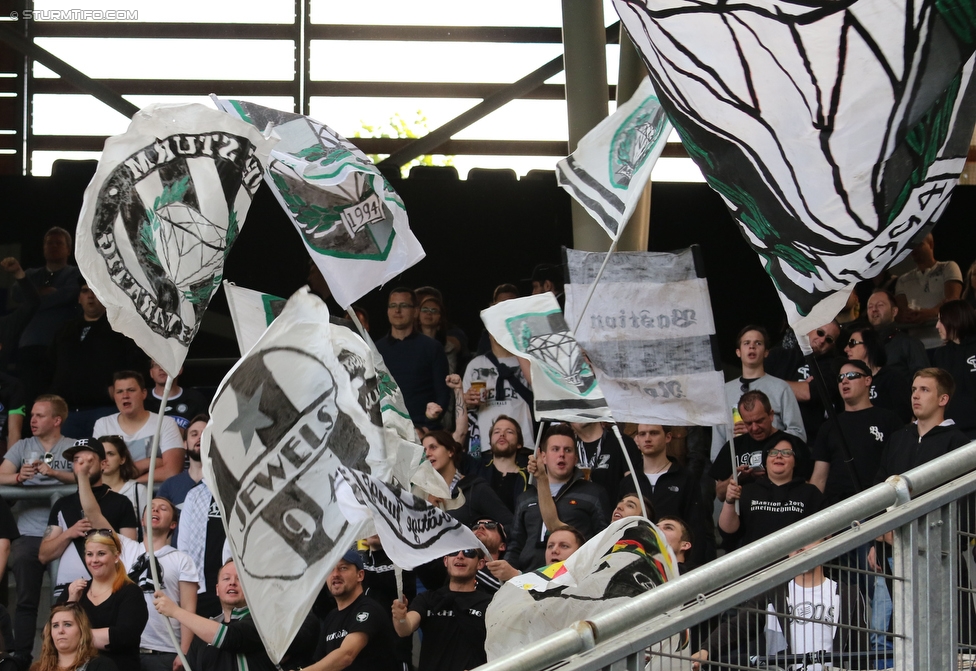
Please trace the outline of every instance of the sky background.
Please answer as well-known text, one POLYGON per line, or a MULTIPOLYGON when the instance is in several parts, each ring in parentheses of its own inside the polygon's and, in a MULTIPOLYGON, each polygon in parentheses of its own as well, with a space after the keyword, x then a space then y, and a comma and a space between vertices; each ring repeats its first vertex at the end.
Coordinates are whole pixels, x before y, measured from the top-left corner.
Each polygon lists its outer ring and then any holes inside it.
MULTIPOLYGON (((38 38, 37 43, 93 78, 292 80, 294 47, 291 41, 259 40, 38 38)), ((314 80, 352 81, 457 82, 511 83, 562 53, 560 44, 519 44, 431 42, 312 41, 310 77, 314 80)), ((454 0, 355 0, 311 0, 311 22, 336 24, 560 27, 561 7, 559 0, 497 0, 489 4, 454 0)), ((109 0, 35 0, 36 10, 121 9, 138 11, 139 22, 293 23, 294 3, 287 0, 167 0, 128 0, 114 4, 109 0)), ((310 115, 346 136, 368 135, 363 126, 384 126, 396 113, 411 122, 422 115, 431 131, 478 103, 479 99, 312 97, 310 115)), ((564 140, 568 137, 565 101, 517 99, 453 136, 457 139, 564 140)), ((129 120, 88 95, 35 95, 33 133, 40 135, 110 135, 124 132, 129 120)), ((463 179, 471 167, 512 167, 520 176, 531 169, 553 169, 559 157, 456 156, 452 161, 463 179)), ((701 181, 701 174, 689 159, 660 159, 651 178, 658 181, 701 181)), ((33 152, 34 175, 48 175, 55 158, 98 158, 98 152, 33 152)), ((140 108, 154 102, 196 102, 213 105, 205 96, 125 96, 140 108)), ((617 83, 618 46, 607 46, 608 82, 617 83)), ((248 99, 272 107, 292 109, 292 98, 256 97, 248 99)), ((618 20, 609 0, 604 4, 605 26, 618 20)), ((57 77, 45 67, 35 64, 35 77, 57 77)), ((565 83, 562 72, 546 83, 565 83)))

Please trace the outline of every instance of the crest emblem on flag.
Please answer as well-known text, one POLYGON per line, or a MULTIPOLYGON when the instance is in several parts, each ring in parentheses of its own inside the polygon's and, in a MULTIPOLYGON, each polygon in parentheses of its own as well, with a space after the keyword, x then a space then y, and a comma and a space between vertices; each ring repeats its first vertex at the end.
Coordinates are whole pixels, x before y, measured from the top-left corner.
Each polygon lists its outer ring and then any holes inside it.
POLYGON ((113 327, 131 337, 170 374, 176 374, 197 331, 212 295, 221 282, 224 262, 241 229, 247 211, 260 182, 273 140, 265 140, 254 128, 198 105, 153 106, 136 114, 126 134, 108 139, 96 174, 88 188, 78 227, 77 256, 80 268, 107 311, 113 327))
POLYGON ((658 104, 656 96, 649 96, 625 121, 616 131, 611 142, 610 162, 611 170, 610 179, 613 186, 617 188, 628 188, 633 177, 649 158, 658 142, 667 141, 667 135, 670 131, 670 125, 662 107, 658 104))
POLYGON ((506 320, 506 325, 513 339, 521 345, 520 350, 537 359, 548 377, 555 383, 584 396, 590 393, 596 386, 595 376, 583 357, 581 349, 571 334, 561 311, 557 310, 548 313, 520 315, 506 320))

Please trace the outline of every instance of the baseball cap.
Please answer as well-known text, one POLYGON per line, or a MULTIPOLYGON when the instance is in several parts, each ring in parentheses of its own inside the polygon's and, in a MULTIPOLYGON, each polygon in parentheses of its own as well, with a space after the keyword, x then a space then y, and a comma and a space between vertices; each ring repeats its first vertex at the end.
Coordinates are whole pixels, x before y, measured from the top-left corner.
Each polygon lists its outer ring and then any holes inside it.
POLYGON ((63 455, 66 460, 71 461, 76 454, 83 451, 90 451, 96 454, 103 461, 106 457, 103 445, 96 437, 77 439, 72 446, 64 451, 63 455))
POLYGON ((364 565, 362 557, 358 550, 354 548, 349 550, 343 555, 342 560, 349 564, 356 566, 357 570, 364 570, 364 565))

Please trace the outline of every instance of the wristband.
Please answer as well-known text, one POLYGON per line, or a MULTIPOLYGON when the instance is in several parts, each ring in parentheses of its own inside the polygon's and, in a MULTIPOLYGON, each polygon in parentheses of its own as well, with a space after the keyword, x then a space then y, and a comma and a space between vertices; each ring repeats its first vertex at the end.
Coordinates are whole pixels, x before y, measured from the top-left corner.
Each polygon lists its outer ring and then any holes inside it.
POLYGON ((20 476, 20 472, 18 471, 15 477, 16 479, 16 484, 21 484, 22 482, 20 476))

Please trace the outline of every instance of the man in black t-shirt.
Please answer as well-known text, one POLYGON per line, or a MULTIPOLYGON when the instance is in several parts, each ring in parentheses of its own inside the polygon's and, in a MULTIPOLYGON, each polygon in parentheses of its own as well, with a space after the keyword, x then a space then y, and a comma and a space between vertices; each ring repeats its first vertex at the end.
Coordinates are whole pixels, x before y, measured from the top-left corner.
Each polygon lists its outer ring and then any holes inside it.
POLYGON ((388 612, 372 599, 364 595, 362 585, 364 578, 363 559, 357 550, 351 548, 337 564, 328 578, 327 587, 336 601, 337 609, 329 613, 323 622, 316 657, 319 661, 306 667, 306 671, 323 671, 346 668, 355 671, 397 671, 403 667, 391 653, 396 638, 388 612))
POLYGON ((484 646, 486 638, 485 612, 492 598, 476 587, 476 574, 485 564, 481 549, 458 551, 444 558, 450 584, 437 590, 420 593, 409 607, 404 601, 395 601, 392 606, 393 624, 398 636, 411 636, 418 628, 422 628, 423 638, 418 667, 424 671, 462 671, 474 668, 487 662, 484 646))
MULTIPOLYGON (((738 410, 747 432, 735 437, 735 453, 738 475, 738 484, 744 485, 764 475, 765 450, 775 441, 785 440, 790 442, 796 458, 795 465, 796 475, 805 479, 810 475, 813 466, 808 448, 802 440, 793 435, 779 430, 773 425, 774 415, 770 401, 764 391, 752 390, 743 394, 738 403, 738 410)), ((729 444, 727 442, 719 452, 709 472, 709 476, 716 481, 716 497, 720 502, 725 500, 727 487, 732 482, 732 463, 729 444)))
MULTIPOLYGON (((78 492, 57 500, 51 510, 46 531, 38 552, 38 559, 45 564, 55 559, 60 559, 54 597, 60 596, 60 589, 78 578, 90 578, 84 562, 84 538, 93 525, 84 517, 78 492)), ((104 447, 96 438, 84 438, 77 441, 63 453, 64 458, 71 461, 77 478, 87 477, 102 513, 116 532, 135 540, 138 523, 131 503, 128 498, 113 491, 101 481, 101 461, 105 459, 104 447)))
POLYGON ((838 378, 838 387, 845 406, 844 411, 824 424, 813 449, 815 463, 813 475, 810 481, 824 493, 824 506, 832 505, 873 485, 879 463, 892 435, 905 425, 891 410, 872 405, 869 395, 873 380, 869 365, 857 359, 843 363, 838 378), (858 482, 852 480, 841 443, 844 438, 850 453, 858 482))

